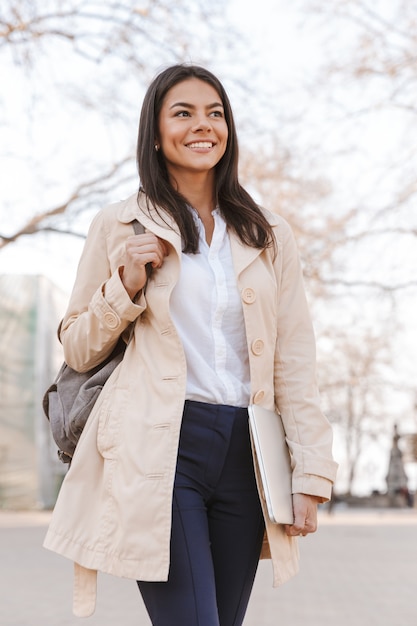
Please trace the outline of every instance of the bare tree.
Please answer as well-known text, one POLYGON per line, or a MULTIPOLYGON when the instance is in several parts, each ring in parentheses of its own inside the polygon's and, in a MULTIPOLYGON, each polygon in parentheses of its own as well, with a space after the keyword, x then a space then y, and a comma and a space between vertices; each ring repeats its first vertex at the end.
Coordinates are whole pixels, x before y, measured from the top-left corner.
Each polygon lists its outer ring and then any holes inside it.
POLYGON ((213 0, 209 8, 203 0, 122 0, 103 3, 95 0, 5 0, 0 7, 0 58, 3 68, 3 79, 9 86, 0 99, 4 127, 8 132, 0 157, 8 170, 14 172, 15 182, 9 195, 5 185, 1 213, 0 249, 25 236, 45 231, 85 234, 85 228, 80 227, 77 219, 80 213, 109 201, 110 191, 113 198, 136 186, 134 158, 135 129, 144 86, 159 69, 174 62, 191 61, 217 63, 225 49, 237 46, 230 26, 224 18, 225 1, 213 0), (27 193, 19 202, 17 190, 24 179, 27 193), (35 178, 32 190, 29 178, 35 178), (57 110, 62 120, 57 121, 57 110))
POLYGON ((295 159, 287 148, 276 142, 271 149, 266 150, 261 147, 257 148, 256 155, 246 151, 242 154, 241 165, 242 176, 249 189, 253 190, 260 203, 267 208, 283 216, 289 223, 295 235, 302 258, 304 275, 312 299, 327 298, 333 284, 339 284, 342 272, 340 252, 346 243, 346 233, 354 215, 353 211, 339 215, 323 210, 322 201, 332 192, 329 183, 324 177, 317 177, 309 173, 308 168, 295 159))
POLYGON ((0 250, 6 246, 13 243, 23 236, 30 235, 40 232, 52 232, 84 237, 86 233, 75 231, 72 225, 75 217, 81 212, 85 212, 93 205, 98 206, 103 203, 103 198, 108 196, 113 187, 120 187, 122 181, 119 175, 121 171, 131 157, 127 157, 113 165, 95 179, 86 181, 79 184, 65 201, 51 208, 47 208, 41 212, 29 217, 23 226, 8 236, 0 234, 0 250))
MULTIPOLYGON (((306 12, 306 20, 312 21, 322 31, 323 61, 320 72, 311 88, 316 96, 325 100, 329 118, 343 130, 340 141, 345 143, 345 155, 353 161, 354 153, 362 152, 358 162, 357 178, 362 186, 361 200, 357 206, 357 210, 370 216, 361 233, 365 239, 371 230, 384 236, 390 232, 394 246, 411 246, 409 239, 417 236, 417 214, 413 209, 417 195, 417 177, 416 173, 417 145, 416 134, 417 108, 415 100, 417 81, 417 4, 412 0, 393 0, 389 3, 382 0, 336 0, 326 3, 309 0, 300 0, 306 12), (363 141, 369 135, 377 148, 370 152, 363 141)), ((354 234, 359 242, 361 232, 354 234)))
POLYGON ((157 63, 170 62, 174 59, 180 60, 195 52, 195 45, 207 45, 212 50, 218 34, 226 38, 226 43, 230 43, 226 28, 220 28, 225 3, 221 0, 212 0, 209 8, 201 1, 177 0, 174 4, 169 0, 114 0, 104 3, 93 0, 4 0, 0 16, 0 47, 9 49, 15 62, 32 68, 41 54, 49 55, 51 41, 67 47, 85 60, 100 65, 105 64, 109 59, 121 61, 120 71, 126 73, 126 67, 135 68, 145 74, 155 66, 153 57, 157 56, 157 63))
MULTIPOLYGON (((353 215, 336 254, 342 271, 325 278, 330 291, 337 299, 327 302, 327 313, 332 319, 327 327, 321 326, 319 336, 330 338, 330 353, 339 353, 340 363, 326 368, 326 359, 321 354, 322 388, 332 389, 332 370, 340 372, 340 391, 326 396, 331 419, 343 426, 346 455, 351 465, 355 458, 366 452, 370 441, 379 440, 382 452, 389 439, 385 441, 383 432, 375 433, 374 427, 380 424, 383 431, 393 426, 388 420, 386 403, 372 413, 377 404, 373 399, 369 418, 369 397, 395 396, 402 406, 409 404, 415 392, 415 340, 413 311, 416 303, 417 227, 417 177, 416 173, 417 149, 415 92, 417 80, 417 4, 412 0, 336 0, 329 2, 314 0, 297 0, 303 11, 301 28, 314 33, 320 46, 321 62, 317 72, 312 75, 308 90, 317 119, 326 120, 318 129, 321 142, 317 156, 326 171, 333 190, 328 197, 335 207, 353 215), (366 394, 356 370, 367 361, 360 352, 353 358, 358 361, 353 370, 349 367, 351 346, 356 350, 356 333, 371 328, 373 335, 388 338, 402 347, 392 351, 387 358, 375 345, 375 362, 371 369, 381 369, 380 377, 371 376, 366 394), (343 331, 347 332, 345 349, 340 350, 335 336, 343 336, 343 331), (352 311, 351 320, 346 322, 345 309, 352 311), (378 423, 378 411, 384 418, 378 423), (358 427, 355 415, 361 417, 358 427), (383 361, 389 359, 390 367, 383 361)), ((404 413, 396 416, 399 424, 408 418, 404 413)), ((319 313, 326 316, 323 302, 319 313)))
MULTIPOLYGON (((336 429, 344 449, 340 459, 341 467, 341 477, 346 485, 346 493, 351 494, 354 488, 359 466, 363 461, 370 444, 384 445, 393 423, 398 416, 392 414, 392 408, 387 400, 392 390, 392 372, 391 337, 385 333, 380 334, 373 329, 355 330, 350 327, 348 332, 338 331, 334 334, 330 334, 320 345, 320 384, 324 408, 336 429)), ((381 475, 385 469, 383 457, 379 456, 379 463, 383 465, 381 475)))

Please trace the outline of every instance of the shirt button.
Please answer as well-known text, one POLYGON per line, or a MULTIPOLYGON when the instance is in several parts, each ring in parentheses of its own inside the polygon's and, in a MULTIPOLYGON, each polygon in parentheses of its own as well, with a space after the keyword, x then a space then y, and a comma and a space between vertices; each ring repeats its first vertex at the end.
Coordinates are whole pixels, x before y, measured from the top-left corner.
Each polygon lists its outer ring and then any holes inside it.
POLYGON ((261 402, 264 397, 265 393, 264 390, 258 390, 254 395, 253 400, 254 404, 257 404, 261 402))
POLYGON ((258 356, 262 354, 264 350, 264 343, 262 339, 257 339, 253 341, 251 345, 251 349, 253 353, 254 354, 258 356))
POLYGON ((108 328, 113 329, 117 327, 119 322, 117 316, 113 313, 108 312, 104 314, 104 320, 108 328))
POLYGON ((243 301, 247 304, 251 304, 255 301, 256 297, 255 291, 251 288, 244 288, 242 292, 242 297, 243 301))

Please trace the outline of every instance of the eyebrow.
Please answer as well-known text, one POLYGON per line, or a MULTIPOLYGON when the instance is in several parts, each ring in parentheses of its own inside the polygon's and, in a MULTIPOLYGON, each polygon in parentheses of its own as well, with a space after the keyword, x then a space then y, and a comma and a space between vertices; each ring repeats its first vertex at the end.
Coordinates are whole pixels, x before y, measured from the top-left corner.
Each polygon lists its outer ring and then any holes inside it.
MULTIPOLYGON (((189 103, 183 102, 177 102, 173 104, 168 108, 172 109, 176 107, 181 107, 190 109, 194 109, 197 108, 193 105, 189 103)), ((222 104, 218 102, 215 102, 210 104, 205 108, 209 109, 218 108, 220 107, 223 108, 222 104)))

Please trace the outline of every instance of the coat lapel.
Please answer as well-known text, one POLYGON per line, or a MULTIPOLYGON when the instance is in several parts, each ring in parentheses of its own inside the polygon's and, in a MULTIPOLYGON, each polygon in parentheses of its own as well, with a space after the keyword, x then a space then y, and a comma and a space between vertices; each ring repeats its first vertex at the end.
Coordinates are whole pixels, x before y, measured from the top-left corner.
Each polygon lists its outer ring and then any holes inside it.
MULTIPOLYGON (((263 253, 263 249, 255 248, 243 244, 238 237, 233 231, 230 231, 230 240, 233 259, 236 274, 237 278, 259 255, 263 253)), ((266 218, 273 228, 279 226, 279 220, 278 216, 268 211, 264 212, 266 218)), ((277 231, 275 229, 275 237, 277 238, 277 231)), ((277 239, 277 243, 279 247, 279 240, 277 239)), ((272 247, 268 250, 272 251, 272 247)))
POLYGON ((237 277, 262 253, 262 249, 253 248, 243 244, 234 232, 230 230, 230 241, 233 260, 236 276, 237 277))
POLYGON ((168 241, 174 248, 181 258, 181 238, 176 224, 172 218, 166 213, 162 211, 163 217, 153 208, 146 206, 143 194, 140 195, 138 204, 137 196, 136 194, 129 197, 126 201, 119 209, 117 217, 123 223, 128 223, 135 219, 137 219, 150 231, 162 239, 168 241))

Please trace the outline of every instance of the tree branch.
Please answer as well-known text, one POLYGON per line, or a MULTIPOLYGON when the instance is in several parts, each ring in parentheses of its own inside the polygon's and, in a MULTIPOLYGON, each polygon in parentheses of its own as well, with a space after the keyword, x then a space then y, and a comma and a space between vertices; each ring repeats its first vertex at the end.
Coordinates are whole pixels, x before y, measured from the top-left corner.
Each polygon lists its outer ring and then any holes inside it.
POLYGON ((91 180, 80 183, 64 202, 56 206, 41 212, 32 217, 19 229, 12 235, 0 235, 0 250, 23 236, 30 235, 43 231, 49 231, 60 232, 68 234, 80 235, 70 230, 62 230, 56 229, 49 223, 51 219, 70 212, 79 201, 85 200, 95 194, 103 194, 108 192, 108 187, 103 187, 103 183, 110 182, 113 187, 116 184, 114 179, 116 175, 133 157, 128 156, 114 164, 103 174, 91 180))

